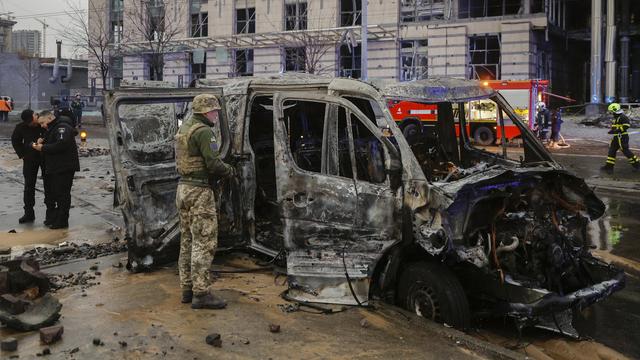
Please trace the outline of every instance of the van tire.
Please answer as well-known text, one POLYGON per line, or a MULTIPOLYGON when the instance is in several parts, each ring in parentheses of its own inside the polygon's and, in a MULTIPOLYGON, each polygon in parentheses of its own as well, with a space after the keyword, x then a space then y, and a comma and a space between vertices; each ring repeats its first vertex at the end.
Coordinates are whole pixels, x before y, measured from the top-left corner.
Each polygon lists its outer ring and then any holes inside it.
POLYGON ((449 269, 442 265, 432 262, 418 262, 407 265, 402 274, 398 286, 398 304, 408 310, 433 321, 447 324, 461 330, 469 329, 471 321, 470 307, 465 293, 458 279, 449 269))
POLYGON ((419 124, 417 124, 412 122, 407 124, 403 128, 402 132, 409 145, 412 145, 418 142, 421 133, 420 129, 419 124))
POLYGON ((485 146, 487 146, 493 144, 495 140, 495 138, 494 134, 492 130, 485 126, 482 126, 475 129, 474 134, 474 141, 478 144, 485 146))

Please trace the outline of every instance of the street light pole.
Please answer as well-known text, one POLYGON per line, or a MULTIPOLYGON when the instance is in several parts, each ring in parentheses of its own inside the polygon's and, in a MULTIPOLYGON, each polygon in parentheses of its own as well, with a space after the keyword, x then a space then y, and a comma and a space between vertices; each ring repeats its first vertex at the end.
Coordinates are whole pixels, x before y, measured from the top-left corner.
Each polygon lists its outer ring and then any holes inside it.
POLYGON ((368 33, 367 28, 368 22, 367 18, 368 8, 368 0, 362 0, 361 13, 362 18, 361 25, 362 23, 361 36, 361 79, 366 80, 368 79, 368 33))

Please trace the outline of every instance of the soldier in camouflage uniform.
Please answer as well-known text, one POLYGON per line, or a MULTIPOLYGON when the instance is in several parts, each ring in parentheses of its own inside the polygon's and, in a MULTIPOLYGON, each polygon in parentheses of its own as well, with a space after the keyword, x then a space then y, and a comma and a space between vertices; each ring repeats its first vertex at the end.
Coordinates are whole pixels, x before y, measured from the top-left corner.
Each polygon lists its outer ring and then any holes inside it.
POLYGON ((214 181, 234 175, 233 167, 223 162, 219 157, 218 146, 212 127, 218 123, 220 105, 216 96, 204 94, 195 97, 192 104, 193 116, 182 124, 176 135, 176 169, 181 176, 177 189, 176 202, 180 220, 181 240, 179 262, 179 271, 183 303, 191 303, 192 308, 220 309, 226 307, 226 302, 212 293, 209 288, 210 284, 209 271, 217 245, 218 228, 215 196, 210 184, 214 181))

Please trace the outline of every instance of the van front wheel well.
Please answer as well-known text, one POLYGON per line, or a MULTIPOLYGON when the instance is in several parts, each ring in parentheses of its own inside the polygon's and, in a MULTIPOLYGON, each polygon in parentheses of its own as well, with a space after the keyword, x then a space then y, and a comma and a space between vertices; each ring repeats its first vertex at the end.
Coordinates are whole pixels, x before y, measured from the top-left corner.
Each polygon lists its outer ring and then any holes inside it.
POLYGON ((404 267, 397 284, 397 296, 396 303, 408 310, 414 312, 418 315, 436 322, 445 323, 462 330, 469 328, 471 321, 471 314, 468 300, 460 282, 455 275, 444 265, 430 261, 412 262, 404 267))

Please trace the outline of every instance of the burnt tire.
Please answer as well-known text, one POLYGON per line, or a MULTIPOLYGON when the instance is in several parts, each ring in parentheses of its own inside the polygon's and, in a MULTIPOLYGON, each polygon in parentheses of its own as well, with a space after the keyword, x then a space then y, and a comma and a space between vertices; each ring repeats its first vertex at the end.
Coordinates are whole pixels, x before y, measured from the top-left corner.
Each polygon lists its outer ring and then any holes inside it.
POLYGON ((487 127, 483 126, 477 128, 474 132, 474 141, 478 144, 485 146, 487 146, 493 144, 495 140, 495 137, 493 131, 487 127))
POLYGON ((405 125, 402 131, 403 134, 409 145, 412 145, 418 142, 421 133, 420 129, 419 124, 414 123, 410 123, 406 125, 405 125))
POLYGON ((398 303, 406 309, 413 312, 422 317, 441 323, 445 323, 461 330, 469 328, 471 321, 470 307, 465 293, 459 281, 451 271, 442 265, 431 262, 410 263, 402 273, 398 286, 398 303))

